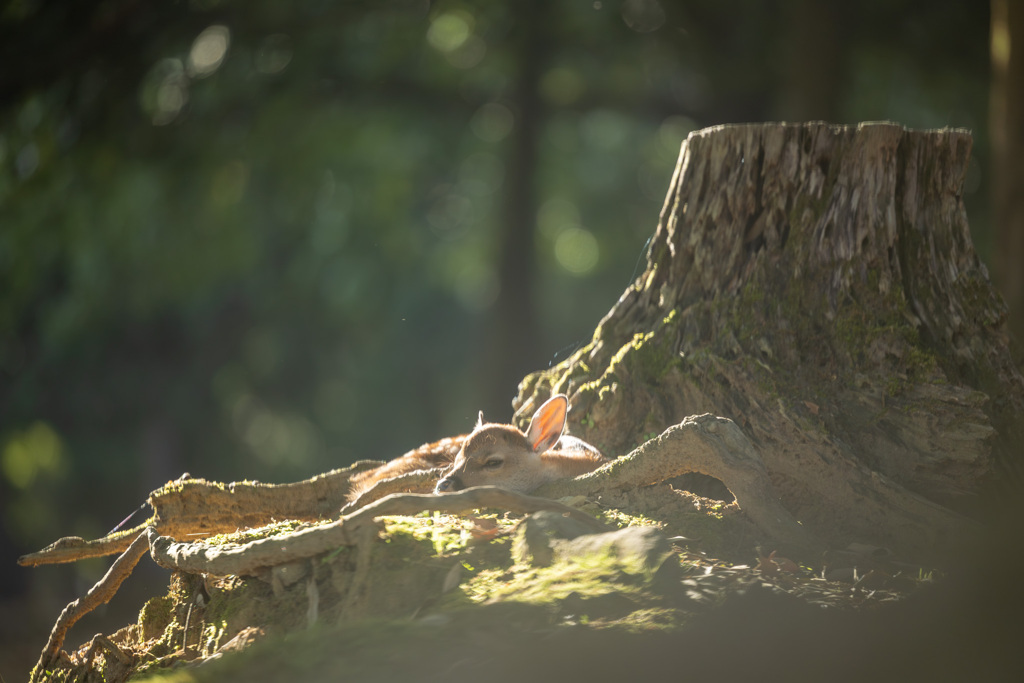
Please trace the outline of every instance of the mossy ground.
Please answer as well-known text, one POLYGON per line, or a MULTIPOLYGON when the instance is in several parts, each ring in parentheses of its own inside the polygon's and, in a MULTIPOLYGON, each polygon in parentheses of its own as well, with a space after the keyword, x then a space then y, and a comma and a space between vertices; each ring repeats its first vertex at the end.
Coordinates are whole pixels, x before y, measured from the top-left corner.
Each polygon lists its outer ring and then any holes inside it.
MULTIPOLYGON (((246 678, 239 672, 257 669, 266 680, 263 660, 277 658, 282 651, 312 667, 334 667, 342 659, 350 672, 364 666, 378 666, 396 638, 417 638, 417 647, 432 648, 431 623, 448 629, 513 628, 525 633, 570 627, 618 629, 631 633, 677 628, 687 615, 653 588, 654 572, 608 556, 594 555, 541 568, 512 562, 511 537, 519 518, 506 514, 483 511, 473 518, 431 514, 380 518, 380 531, 369 552, 369 570, 360 585, 357 548, 343 547, 307 562, 303 576, 288 585, 263 577, 216 577, 174 573, 166 594, 148 600, 135 623, 110 638, 131 662, 131 680, 198 681, 246 678), (260 642, 238 654, 229 643, 238 635, 257 635, 260 642), (312 601, 316 601, 316 620, 311 627, 312 601)), ((208 538, 205 543, 235 547, 262 537, 287 533, 305 525, 281 523, 208 538)), ((645 525, 668 527, 664 521, 604 508, 599 516, 614 526, 645 525)), ((87 666, 65 671, 71 677, 84 674, 84 680, 100 680, 108 655, 100 651, 87 666)), ((124 671, 102 678, 110 682, 124 679, 124 671)), ((81 650, 71 655, 81 666, 85 652, 81 650)), ((58 673, 51 680, 66 680, 58 673)))
MULTIPOLYGON (((397 643, 401 643, 402 658, 429 660, 462 638, 483 633, 522 634, 575 627, 617 629, 630 633, 679 627, 684 614, 651 588, 654 572, 606 556, 594 555, 541 568, 513 564, 509 554, 508 534, 515 521, 494 515, 498 535, 482 542, 465 520, 447 517, 388 517, 375 551, 374 572, 366 593, 401 590, 389 578, 395 568, 442 562, 449 573, 457 566, 463 578, 445 594, 439 573, 438 582, 394 612, 354 619, 322 604, 321 621, 312 628, 292 623, 292 610, 281 601, 305 602, 296 592, 277 597, 265 588, 258 597, 252 590, 253 579, 234 579, 224 592, 233 594, 207 608, 206 619, 222 626, 206 630, 224 639, 230 631, 223 616, 234 602, 264 601, 265 609, 249 617, 248 622, 262 622, 270 637, 241 654, 229 655, 198 668, 184 668, 180 650, 160 664, 162 670, 150 666, 140 679, 175 683, 230 680, 278 680, 280 662, 286 658, 298 667, 288 675, 311 676, 310 680, 326 680, 338 674, 351 681, 380 672, 394 656, 397 643)), ((156 601, 153 606, 180 601, 183 591, 172 588, 171 595, 156 601)), ((162 610, 146 610, 155 618, 165 618, 162 610)))
MULTIPOLYGON (((730 596, 756 588, 779 596, 803 591, 824 606, 842 605, 847 588, 825 590, 806 574, 800 579, 715 559, 701 552, 701 535, 714 536, 742 517, 713 501, 677 520, 654 507, 640 514, 568 499, 614 526, 657 526, 670 537, 684 529, 687 538, 675 537, 675 549, 659 567, 649 567, 600 552, 539 567, 512 561, 511 542, 518 517, 486 511, 470 517, 429 514, 380 518, 378 535, 366 552, 346 546, 305 562, 305 573, 287 585, 270 577, 211 577, 174 573, 166 594, 147 601, 136 623, 110 636, 131 666, 114 666, 110 654, 100 650, 85 667, 83 650, 71 655, 80 666, 54 675, 51 680, 122 681, 127 679, 179 683, 225 681, 445 680, 454 669, 452 680, 510 680, 512 669, 532 665, 531 655, 516 655, 516 646, 557 660, 565 656, 564 648, 550 646, 564 638, 582 648, 598 647, 600 657, 638 637, 637 647, 655 637, 700 625, 730 596), (488 668, 497 660, 512 662, 498 672, 488 668)), ((214 538, 208 542, 233 545, 293 529, 293 525, 281 524, 214 538)), ((879 590, 870 599, 877 603, 894 598, 879 590)), ((667 488, 653 498, 677 495, 667 488)), ((637 656, 630 644, 622 656, 637 656)))

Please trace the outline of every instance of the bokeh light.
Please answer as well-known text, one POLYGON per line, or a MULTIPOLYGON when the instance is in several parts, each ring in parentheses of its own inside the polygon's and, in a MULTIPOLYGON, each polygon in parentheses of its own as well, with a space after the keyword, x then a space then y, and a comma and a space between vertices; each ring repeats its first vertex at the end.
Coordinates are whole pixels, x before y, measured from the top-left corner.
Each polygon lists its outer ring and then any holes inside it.
POLYGON ((586 275, 598 265, 599 251, 598 243, 594 235, 589 231, 580 227, 571 226, 564 229, 556 238, 554 249, 555 256, 559 264, 567 271, 573 275, 578 276, 586 275))
POLYGON ((224 60, 230 44, 230 30, 224 25, 212 25, 200 33, 195 40, 189 53, 188 66, 189 75, 200 78, 211 75, 220 67, 224 60))
POLYGON ((37 421, 23 431, 15 433, 9 437, 0 454, 0 469, 8 482, 17 489, 29 489, 39 478, 59 476, 67 465, 62 440, 50 425, 41 421, 37 421))

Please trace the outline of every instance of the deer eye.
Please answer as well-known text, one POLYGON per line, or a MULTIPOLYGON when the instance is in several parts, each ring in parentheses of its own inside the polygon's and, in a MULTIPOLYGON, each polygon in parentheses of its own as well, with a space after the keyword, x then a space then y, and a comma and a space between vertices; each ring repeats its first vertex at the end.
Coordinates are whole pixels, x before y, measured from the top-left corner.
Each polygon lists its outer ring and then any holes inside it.
POLYGON ((482 467, 485 469, 493 470, 499 468, 503 465, 503 458, 492 457, 485 461, 482 467))

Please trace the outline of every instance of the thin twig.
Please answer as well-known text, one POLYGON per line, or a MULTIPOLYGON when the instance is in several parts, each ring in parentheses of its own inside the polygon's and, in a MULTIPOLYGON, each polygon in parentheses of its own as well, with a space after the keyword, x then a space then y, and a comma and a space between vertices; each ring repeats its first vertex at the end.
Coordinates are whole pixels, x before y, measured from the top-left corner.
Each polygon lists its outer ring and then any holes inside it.
POLYGON ((144 532, 146 528, 155 524, 155 516, 138 526, 130 529, 114 533, 99 539, 87 540, 76 536, 64 537, 36 552, 27 554, 19 558, 18 563, 23 566, 31 566, 72 562, 84 559, 122 553, 144 532))

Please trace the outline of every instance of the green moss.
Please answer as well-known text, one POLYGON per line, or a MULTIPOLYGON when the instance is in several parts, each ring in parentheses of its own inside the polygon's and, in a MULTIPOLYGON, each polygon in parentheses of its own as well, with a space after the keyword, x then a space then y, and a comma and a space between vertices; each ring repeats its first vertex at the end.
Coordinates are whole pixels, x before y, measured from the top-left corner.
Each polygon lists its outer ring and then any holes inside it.
POLYGON ((277 522, 259 527, 249 528, 230 533, 210 536, 203 539, 203 544, 221 547, 230 547, 241 546, 256 540, 291 533, 300 529, 313 526, 331 523, 334 520, 326 520, 316 523, 288 520, 290 521, 277 522))
POLYGON ((536 605, 557 603, 572 594, 576 594, 592 597, 614 593, 629 596, 640 597, 644 590, 644 582, 650 579, 651 572, 645 569, 639 561, 635 563, 626 562, 610 554, 595 553, 584 557, 560 561, 548 567, 517 566, 511 570, 493 570, 480 572, 463 584, 462 589, 466 596, 473 602, 513 601, 536 605))
POLYGON ((221 642, 227 626, 227 621, 223 619, 214 622, 205 624, 202 635, 201 644, 201 652, 203 656, 209 656, 215 653, 222 643, 221 642))
MULTIPOLYGON (((472 519, 458 516, 425 513, 415 516, 390 516, 381 518, 385 525, 385 536, 384 540, 386 544, 417 543, 428 543, 434 557, 450 555, 462 551, 475 539, 474 532, 478 523, 476 520, 489 519, 495 524, 499 533, 509 533, 514 526, 515 521, 495 514, 481 514, 472 519)), ((414 548, 408 548, 409 552, 414 552, 414 548)))
MULTIPOLYGON (((685 624, 679 611, 662 607, 650 607, 633 611, 623 618, 614 622, 615 627, 629 633, 642 633, 660 630, 673 630, 685 624)), ((593 625, 600 627, 599 623, 593 625)))
POLYGON ((664 524, 641 514, 631 514, 618 509, 610 508, 596 508, 602 520, 619 528, 623 528, 633 526, 647 526, 663 528, 664 524))
POLYGON ((738 340, 742 342, 750 340, 756 336, 763 328, 760 322, 760 316, 754 314, 762 309, 765 299, 764 288, 754 279, 748 279, 737 295, 736 299, 727 301, 721 299, 716 302, 716 306, 729 305, 729 326, 738 340))
POLYGON ((146 641, 158 637, 174 619, 173 607, 174 603, 170 596, 165 595, 149 599, 144 605, 140 611, 137 622, 141 640, 146 641))

